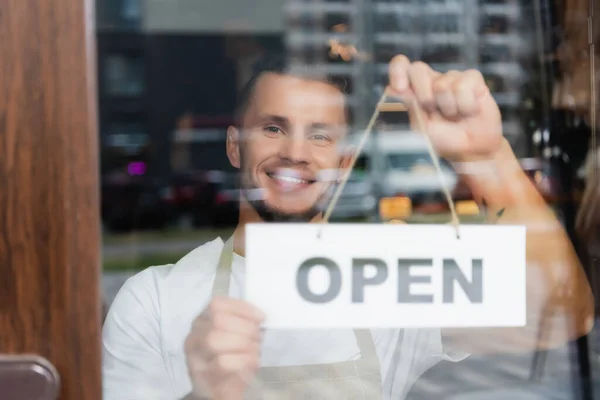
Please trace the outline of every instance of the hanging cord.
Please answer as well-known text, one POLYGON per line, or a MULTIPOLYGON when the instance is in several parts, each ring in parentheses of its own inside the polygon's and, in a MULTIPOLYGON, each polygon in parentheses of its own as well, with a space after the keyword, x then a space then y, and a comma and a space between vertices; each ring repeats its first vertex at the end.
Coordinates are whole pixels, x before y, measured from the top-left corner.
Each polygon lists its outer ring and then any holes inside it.
MULTIPOLYGON (((373 126, 381 111, 406 111, 406 107, 401 104, 385 104, 388 94, 388 88, 386 87, 374 111, 357 147, 354 152, 350 165, 346 170, 344 175, 336 190, 321 222, 322 224, 326 224, 329 220, 355 164, 356 161, 361 153, 372 130, 373 126)), ((412 107, 416 120, 418 130, 425 138, 427 143, 429 154, 433 162, 440 182, 451 212, 451 224, 455 226, 457 240, 461 238, 459 229, 460 221, 458 217, 452 197, 444 179, 440 165, 439 158, 435 152, 426 132, 426 127, 420 109, 416 103, 412 103, 412 107)), ((323 227, 318 231, 317 235, 320 239, 323 227)))
POLYGON ((450 223, 455 227, 457 239, 460 239, 460 231, 459 229, 460 223, 451 194, 445 181, 438 157, 427 134, 425 124, 423 120, 420 108, 413 103, 413 112, 417 120, 417 124, 418 130, 422 133, 426 140, 430 156, 434 164, 445 196, 451 212, 451 219, 450 223))

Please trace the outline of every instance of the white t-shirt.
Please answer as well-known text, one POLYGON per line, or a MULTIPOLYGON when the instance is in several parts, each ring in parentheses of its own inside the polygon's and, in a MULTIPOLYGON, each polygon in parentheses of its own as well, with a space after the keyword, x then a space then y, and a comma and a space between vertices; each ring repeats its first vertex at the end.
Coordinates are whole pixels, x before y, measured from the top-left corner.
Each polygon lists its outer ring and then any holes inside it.
MULTIPOLYGON (((191 383, 182 346, 194 320, 211 300, 212 288, 221 250, 225 244, 220 237, 195 249, 175 264, 151 267, 128 279, 117 295, 109 311, 103 329, 103 387, 105 400, 170 400, 181 399, 191 391, 191 383)), ((373 329, 372 334, 380 364, 384 399, 403 400, 411 386, 421 374, 441 360, 460 361, 468 355, 444 351, 440 329, 373 329)), ((352 330, 332 330, 304 331, 266 331, 263 341, 261 366, 292 366, 346 361, 360 358, 360 353, 352 330)), ((229 293, 233 298, 244 298, 244 258, 234 255, 229 293)))

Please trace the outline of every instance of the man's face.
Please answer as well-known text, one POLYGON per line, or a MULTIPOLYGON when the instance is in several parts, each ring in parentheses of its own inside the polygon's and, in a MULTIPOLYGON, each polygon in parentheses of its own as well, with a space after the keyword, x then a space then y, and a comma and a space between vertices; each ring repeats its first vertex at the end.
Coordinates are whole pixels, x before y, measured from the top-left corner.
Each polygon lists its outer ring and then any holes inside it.
POLYGON ((285 75, 266 73, 259 78, 250 102, 242 119, 242 132, 230 127, 228 134, 228 154, 233 166, 240 169, 242 194, 264 221, 310 221, 321 212, 329 199, 336 180, 340 174, 339 169, 348 167, 350 157, 342 153, 342 143, 346 135, 346 122, 344 96, 337 88, 326 83, 285 75))

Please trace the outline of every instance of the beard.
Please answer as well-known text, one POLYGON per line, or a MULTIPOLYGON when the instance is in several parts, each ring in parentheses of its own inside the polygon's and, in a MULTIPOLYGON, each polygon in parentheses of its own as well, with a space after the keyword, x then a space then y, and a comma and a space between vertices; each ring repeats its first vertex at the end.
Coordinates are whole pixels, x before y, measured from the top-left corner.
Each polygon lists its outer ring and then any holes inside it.
POLYGON ((251 175, 242 162, 241 165, 238 183, 242 196, 246 201, 255 211, 262 220, 266 222, 302 223, 309 222, 322 213, 323 213, 330 201, 333 193, 337 185, 335 181, 330 183, 314 204, 313 204, 304 211, 291 213, 280 210, 270 205, 260 196, 252 196, 251 193, 260 191, 261 187, 252 179, 251 175))

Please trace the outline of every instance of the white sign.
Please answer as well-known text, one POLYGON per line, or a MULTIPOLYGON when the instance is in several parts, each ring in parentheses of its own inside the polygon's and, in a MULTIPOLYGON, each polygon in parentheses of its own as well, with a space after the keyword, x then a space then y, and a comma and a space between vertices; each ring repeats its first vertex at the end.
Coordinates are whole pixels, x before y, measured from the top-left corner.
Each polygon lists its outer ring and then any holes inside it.
POLYGON ((525 226, 460 225, 460 240, 452 225, 366 224, 282 224, 264 223, 246 225, 246 300, 261 309, 267 316, 265 327, 278 329, 353 328, 468 327, 516 327, 526 325, 526 263, 525 226))

